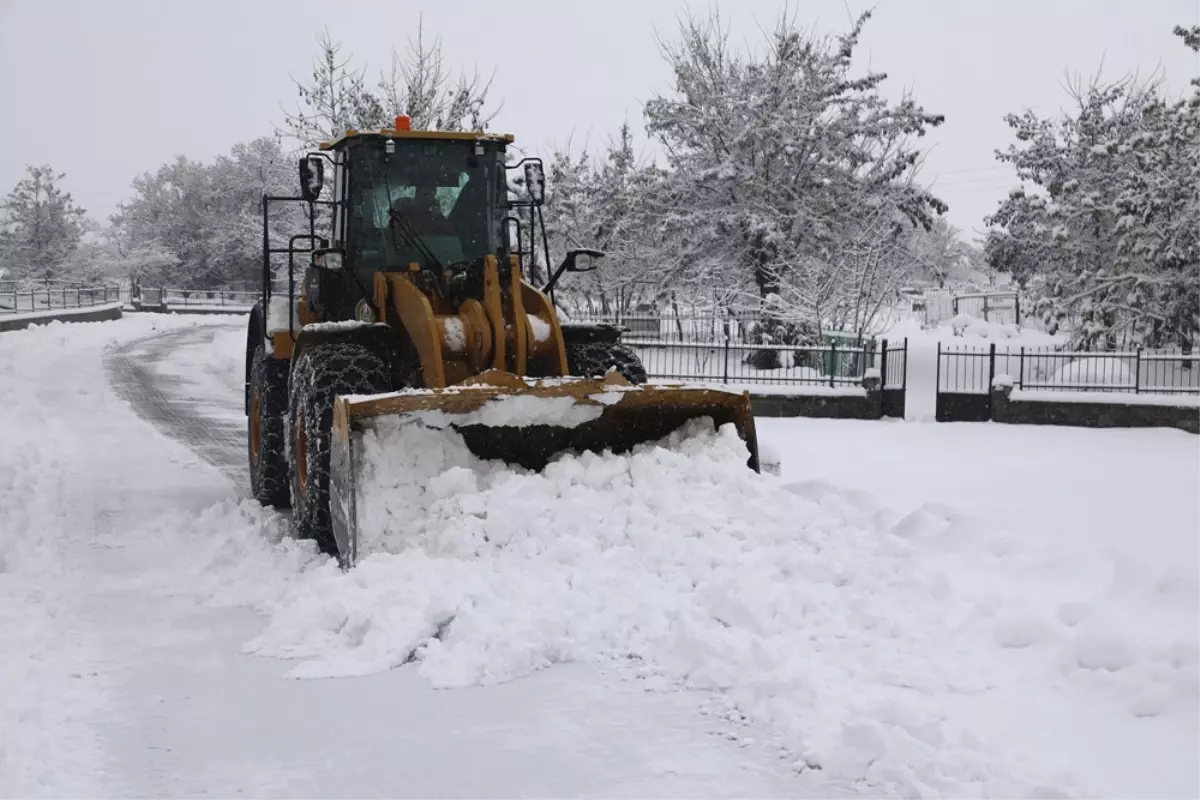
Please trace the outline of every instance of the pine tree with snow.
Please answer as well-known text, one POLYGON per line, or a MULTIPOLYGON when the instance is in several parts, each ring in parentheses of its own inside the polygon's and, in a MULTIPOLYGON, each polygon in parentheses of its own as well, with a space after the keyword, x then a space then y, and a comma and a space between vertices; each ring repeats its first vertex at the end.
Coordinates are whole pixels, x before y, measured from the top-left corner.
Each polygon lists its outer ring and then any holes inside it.
POLYGON ((27 279, 48 280, 69 277, 62 271, 78 246, 84 232, 85 212, 61 186, 65 174, 55 172, 49 165, 27 166, 27 174, 0 203, 0 259, 6 266, 9 279, 27 279))

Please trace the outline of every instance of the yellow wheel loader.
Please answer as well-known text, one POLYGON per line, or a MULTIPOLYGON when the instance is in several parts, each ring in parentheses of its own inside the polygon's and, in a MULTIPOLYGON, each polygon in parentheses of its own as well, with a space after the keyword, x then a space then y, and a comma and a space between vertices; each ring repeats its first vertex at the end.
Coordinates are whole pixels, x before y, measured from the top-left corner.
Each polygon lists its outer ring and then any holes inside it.
POLYGON ((541 160, 532 157, 511 163, 506 150, 513 136, 474 132, 415 131, 402 115, 391 130, 351 131, 299 159, 300 195, 263 197, 262 288, 248 324, 245 401, 252 494, 262 503, 292 509, 293 534, 316 542, 348 568, 359 555, 358 516, 362 433, 383 417, 421 423, 433 412, 459 434, 474 455, 539 471, 562 451, 626 452, 639 444, 664 438, 693 418, 708 417, 718 426, 732 422, 749 449, 748 468, 759 469, 754 423, 747 394, 674 385, 649 385, 637 354, 621 343, 618 325, 566 323, 552 301, 554 286, 564 274, 594 269, 602 252, 571 250, 540 289, 525 278, 540 239, 546 264, 551 263, 541 211, 545 182, 541 160), (588 407, 569 424, 538 417, 486 414, 516 397, 524 407, 588 407), (272 212, 285 203, 302 204, 308 227, 284 243, 272 238, 272 212))

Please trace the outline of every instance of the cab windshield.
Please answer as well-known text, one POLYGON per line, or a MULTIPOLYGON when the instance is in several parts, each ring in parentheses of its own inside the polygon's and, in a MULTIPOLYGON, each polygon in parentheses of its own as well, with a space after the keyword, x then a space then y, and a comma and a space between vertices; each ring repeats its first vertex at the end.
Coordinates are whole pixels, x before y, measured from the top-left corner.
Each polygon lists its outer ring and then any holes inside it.
POLYGON ((355 264, 366 270, 405 269, 411 262, 431 267, 430 253, 437 263, 473 262, 494 251, 498 235, 494 200, 496 152, 473 157, 474 142, 454 141, 426 141, 397 139, 394 154, 386 155, 382 142, 373 142, 352 151, 348 220, 360 227, 348 237, 355 264))

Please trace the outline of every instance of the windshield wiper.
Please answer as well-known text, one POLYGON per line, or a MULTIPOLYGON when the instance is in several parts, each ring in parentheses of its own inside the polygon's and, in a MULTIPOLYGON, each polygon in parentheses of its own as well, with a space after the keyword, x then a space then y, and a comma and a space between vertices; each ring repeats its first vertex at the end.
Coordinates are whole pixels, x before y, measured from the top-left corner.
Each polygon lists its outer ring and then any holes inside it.
POLYGON ((404 243, 418 252, 424 258, 440 270, 444 266, 414 227, 400 212, 394 209, 389 209, 389 217, 398 224, 398 229, 405 237, 404 243))

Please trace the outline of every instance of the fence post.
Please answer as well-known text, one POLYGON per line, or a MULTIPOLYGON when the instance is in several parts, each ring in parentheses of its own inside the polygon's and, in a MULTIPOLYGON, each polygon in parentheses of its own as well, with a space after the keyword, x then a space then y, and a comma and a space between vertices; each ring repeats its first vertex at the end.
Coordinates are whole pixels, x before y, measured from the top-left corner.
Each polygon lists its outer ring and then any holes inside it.
POLYGON ((986 388, 988 400, 988 417, 991 421, 993 410, 992 405, 993 403, 992 398, 993 396, 992 387, 995 376, 995 362, 996 346, 993 341, 989 346, 989 367, 987 387, 986 388))
POLYGON ((1025 361, 1025 346, 1021 346, 1019 365, 1019 373, 1017 384, 1019 387, 1023 388, 1024 361, 1025 361))
POLYGON ((726 318, 723 325, 724 339, 723 366, 723 381, 726 385, 730 382, 728 373, 729 369, 730 339, 730 328, 728 318, 726 318))
POLYGON ((830 384, 831 388, 835 386, 835 379, 837 364, 837 356, 836 339, 831 339, 830 354, 830 363, 829 367, 830 375, 830 384))
POLYGON ((1140 367, 1142 348, 1140 345, 1135 352, 1135 394, 1140 394, 1140 367))
MULTIPOLYGON (((937 364, 934 375, 934 390, 935 402, 937 396, 942 392, 942 341, 938 338, 937 345, 937 364)), ((908 375, 905 375, 905 380, 908 380, 908 375)))
POLYGON ((888 354, 888 343, 887 339, 883 339, 881 343, 882 350, 881 351, 880 365, 881 381, 880 386, 881 390, 887 388, 888 354))
POLYGON ((1020 298, 1019 294, 1014 294, 1015 312, 1015 324, 1019 327, 1021 323, 1020 298))

